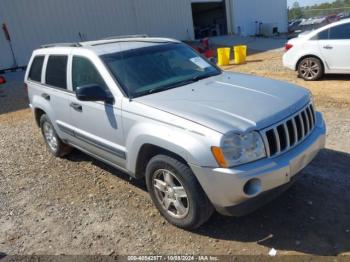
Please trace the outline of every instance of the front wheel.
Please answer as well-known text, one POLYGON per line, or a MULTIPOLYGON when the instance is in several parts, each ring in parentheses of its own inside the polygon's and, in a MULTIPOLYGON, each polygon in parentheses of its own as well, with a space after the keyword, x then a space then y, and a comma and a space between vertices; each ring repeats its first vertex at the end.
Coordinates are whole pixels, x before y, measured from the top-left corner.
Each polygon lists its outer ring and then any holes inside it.
POLYGON ((298 67, 298 71, 299 77, 300 77, 307 81, 314 81, 318 80, 323 76, 324 72, 323 66, 321 61, 317 58, 313 57, 308 57, 304 59, 299 63, 298 67))
POLYGON ((146 181, 148 190, 155 205, 160 212, 166 219, 170 223, 178 227, 186 229, 193 229, 197 228, 207 221, 215 210, 189 167, 176 159, 165 155, 157 155, 151 159, 146 168, 146 181))

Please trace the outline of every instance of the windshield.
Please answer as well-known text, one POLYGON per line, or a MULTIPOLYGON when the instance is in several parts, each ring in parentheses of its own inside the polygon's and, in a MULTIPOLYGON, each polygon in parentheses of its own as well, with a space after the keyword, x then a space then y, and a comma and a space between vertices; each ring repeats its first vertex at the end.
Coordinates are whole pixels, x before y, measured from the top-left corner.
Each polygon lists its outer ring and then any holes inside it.
POLYGON ((121 85, 127 95, 132 98, 154 93, 185 85, 207 77, 220 74, 222 72, 201 57, 191 48, 184 44, 172 43, 170 44, 163 44, 149 47, 134 49, 126 51, 103 55, 101 57, 117 80, 121 85))

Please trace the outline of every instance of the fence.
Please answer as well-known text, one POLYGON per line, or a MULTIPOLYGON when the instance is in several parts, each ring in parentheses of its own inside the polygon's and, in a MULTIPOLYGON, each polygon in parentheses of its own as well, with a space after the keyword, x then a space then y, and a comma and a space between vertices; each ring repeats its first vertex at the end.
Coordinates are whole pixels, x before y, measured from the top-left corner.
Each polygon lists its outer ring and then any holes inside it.
POLYGON ((302 10, 303 16, 305 18, 322 17, 333 16, 337 16, 340 18, 350 17, 350 6, 348 7, 334 8, 322 9, 318 9, 306 8, 302 10))

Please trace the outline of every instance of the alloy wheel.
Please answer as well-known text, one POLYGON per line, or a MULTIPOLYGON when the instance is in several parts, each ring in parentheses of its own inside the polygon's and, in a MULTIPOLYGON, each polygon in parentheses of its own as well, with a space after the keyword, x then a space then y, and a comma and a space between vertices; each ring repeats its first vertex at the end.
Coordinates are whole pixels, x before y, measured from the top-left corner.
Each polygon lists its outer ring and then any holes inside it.
POLYGON ((311 59, 305 59, 300 66, 300 73, 303 78, 308 80, 312 80, 316 78, 319 74, 321 70, 321 69, 318 63, 315 61, 311 59))
POLYGON ((46 141, 49 146, 54 152, 57 151, 58 143, 54 130, 51 124, 47 122, 46 121, 43 125, 44 136, 46 141))
POLYGON ((153 177, 153 188, 155 192, 156 197, 158 201, 161 205, 164 210, 171 216, 175 218, 180 219, 186 217, 189 211, 189 203, 187 193, 185 189, 182 184, 173 172, 165 169, 159 169, 154 172, 153 177))

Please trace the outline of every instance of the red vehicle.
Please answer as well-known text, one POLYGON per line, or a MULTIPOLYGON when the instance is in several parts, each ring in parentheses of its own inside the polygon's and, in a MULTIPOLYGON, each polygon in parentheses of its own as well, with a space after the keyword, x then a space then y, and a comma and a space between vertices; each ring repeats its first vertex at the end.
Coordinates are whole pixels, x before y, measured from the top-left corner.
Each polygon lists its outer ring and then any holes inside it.
POLYGON ((0 77, 0 85, 3 84, 7 83, 6 82, 6 81, 5 77, 1 76, 0 77))
POLYGON ((200 40, 200 44, 197 46, 193 46, 194 49, 203 55, 207 58, 214 58, 215 56, 215 51, 210 48, 209 39, 207 38, 205 38, 200 40))

